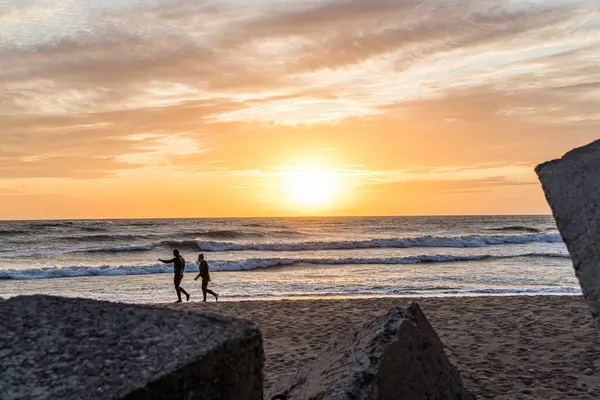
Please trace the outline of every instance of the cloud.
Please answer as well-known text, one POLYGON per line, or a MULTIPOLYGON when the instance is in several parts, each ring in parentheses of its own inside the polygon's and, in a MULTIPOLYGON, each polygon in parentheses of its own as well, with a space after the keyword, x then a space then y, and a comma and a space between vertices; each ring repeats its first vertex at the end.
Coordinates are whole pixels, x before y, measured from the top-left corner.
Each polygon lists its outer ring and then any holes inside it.
POLYGON ((234 1, 98 2, 73 1, 69 9, 59 2, 35 3, 0 10, 0 20, 6 28, 0 42, 0 100, 1 176, 13 178, 52 176, 69 177, 113 176, 120 170, 158 164, 187 171, 226 167, 237 170, 277 165, 302 153, 306 158, 323 156, 325 148, 336 148, 340 163, 365 165, 374 170, 390 170, 410 166, 478 165, 484 160, 509 164, 530 163, 561 152, 566 143, 581 143, 594 137, 599 114, 597 53, 600 45, 600 28, 591 22, 600 16, 594 1, 513 2, 465 1, 450 6, 443 0, 339 0, 322 2, 234 1), (193 154, 174 154, 158 157, 169 137, 196 142, 193 154), (130 140, 137 135, 146 135, 144 140, 130 140))
POLYGON ((16 159, 10 158, 0 158, 0 179, 44 178, 74 178, 79 179, 100 178, 109 177, 114 175, 112 171, 121 169, 138 168, 136 165, 119 161, 113 157, 44 157, 20 158, 16 159))
POLYGON ((564 12, 550 12, 538 10, 509 13, 500 13, 489 16, 469 12, 468 8, 458 6, 442 17, 440 11, 443 7, 438 4, 439 8, 424 12, 428 17, 419 19, 424 7, 415 8, 404 14, 402 22, 365 30, 334 32, 329 36, 321 37, 305 48, 296 62, 291 61, 291 71, 298 72, 317 70, 324 68, 341 68, 348 65, 360 63, 372 58, 386 55, 393 59, 396 70, 401 71, 418 61, 422 61, 431 56, 481 45, 492 46, 496 43, 516 37, 559 22, 568 14, 564 12))
POLYGON ((318 83, 297 74, 361 63, 375 57, 389 56, 394 68, 416 59, 479 46, 489 48, 504 40, 517 38, 523 44, 542 39, 545 32, 558 28, 576 14, 572 8, 533 7, 521 9, 496 10, 479 7, 476 2, 463 2, 449 9, 444 1, 428 1, 353 0, 326 2, 307 7, 249 6, 216 7, 210 2, 192 3, 170 2, 154 7, 138 5, 120 10, 89 13, 88 26, 73 31, 63 28, 53 41, 6 47, 0 50, 3 57, 0 79, 10 84, 12 96, 25 95, 31 100, 38 91, 68 95, 69 90, 90 91, 88 100, 98 107, 104 102, 113 102, 120 106, 132 97, 142 95, 146 86, 155 82, 177 82, 195 87, 206 97, 214 96, 214 92, 227 91, 262 92, 268 90, 297 90, 299 86, 318 83), (188 23, 190 19, 206 28, 201 32, 188 23), (274 51, 268 45, 275 40, 274 51), (23 86, 29 86, 29 91, 22 92, 23 86))
POLYGON ((522 186, 540 185, 537 181, 516 181, 504 176, 478 179, 458 180, 435 180, 405 181, 386 183, 375 183, 367 185, 366 188, 369 192, 377 192, 400 193, 407 194, 411 192, 415 192, 423 194, 428 193, 436 193, 441 195, 451 193, 459 194, 470 193, 490 192, 499 187, 522 186))

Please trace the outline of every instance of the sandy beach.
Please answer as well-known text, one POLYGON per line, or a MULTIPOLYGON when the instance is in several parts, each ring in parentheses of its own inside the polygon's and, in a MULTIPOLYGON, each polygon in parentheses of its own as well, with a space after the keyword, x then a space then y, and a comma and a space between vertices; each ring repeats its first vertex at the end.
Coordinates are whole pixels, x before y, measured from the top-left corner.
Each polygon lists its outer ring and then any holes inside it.
POLYGON ((502 297, 397 298, 257 301, 208 303, 192 302, 181 305, 168 305, 193 310, 205 310, 252 320, 259 323, 264 336, 264 347, 266 355, 265 382, 267 390, 274 382, 287 377, 302 365, 315 359, 321 351, 344 335, 360 327, 363 323, 396 305, 404 305, 413 300, 419 303, 445 345, 447 354, 460 371, 465 384, 479 399, 600 399, 600 336, 581 296, 513 296, 502 297))

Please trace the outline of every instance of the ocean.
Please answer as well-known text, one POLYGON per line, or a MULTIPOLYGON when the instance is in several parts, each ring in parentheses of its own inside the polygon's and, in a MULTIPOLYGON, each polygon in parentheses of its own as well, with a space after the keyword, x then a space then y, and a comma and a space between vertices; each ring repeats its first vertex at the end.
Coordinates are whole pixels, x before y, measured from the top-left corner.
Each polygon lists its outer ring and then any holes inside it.
POLYGON ((39 293, 139 303, 169 302, 176 300, 172 282, 173 266, 159 263, 157 258, 172 258, 172 249, 179 249, 186 260, 186 272, 182 286, 192 294, 191 302, 201 300, 201 283, 192 281, 198 271, 197 254, 203 251, 211 269, 211 287, 225 300, 334 297, 492 295, 523 294, 549 294, 564 295, 581 293, 567 250, 550 216, 465 216, 459 217, 266 218, 262 219, 177 219, 58 221, 0 221, 0 297, 39 293))

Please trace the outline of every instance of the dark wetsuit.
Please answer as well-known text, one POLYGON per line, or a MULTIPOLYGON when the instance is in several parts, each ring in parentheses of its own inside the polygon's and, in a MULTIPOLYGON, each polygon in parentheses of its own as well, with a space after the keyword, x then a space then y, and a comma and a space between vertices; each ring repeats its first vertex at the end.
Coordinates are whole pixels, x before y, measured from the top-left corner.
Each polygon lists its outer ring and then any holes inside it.
POLYGON ((190 296, 184 289, 180 287, 181 282, 183 278, 185 266, 185 259, 180 255, 170 260, 162 261, 165 263, 174 263, 174 284, 179 302, 181 299, 180 292, 185 294, 188 300, 190 296))
POLYGON ((204 260, 202 260, 199 267, 200 277, 201 277, 203 282, 205 281, 208 282, 210 281, 209 267, 207 262, 204 260))
POLYGON ((174 271, 176 276, 180 276, 182 279, 184 271, 185 267, 185 261, 182 256, 178 256, 173 259, 174 267, 174 271))
POLYGON ((206 300, 206 294, 208 293, 212 294, 218 301, 218 294, 208 289, 208 284, 210 281, 209 267, 207 262, 203 259, 200 263, 199 268, 199 274, 202 279, 202 284, 203 298, 205 302, 206 300))
POLYGON ((176 279, 178 277, 183 278, 183 275, 185 267, 185 261, 181 255, 178 256, 172 259, 163 261, 165 263, 173 263, 174 265, 174 271, 176 279))

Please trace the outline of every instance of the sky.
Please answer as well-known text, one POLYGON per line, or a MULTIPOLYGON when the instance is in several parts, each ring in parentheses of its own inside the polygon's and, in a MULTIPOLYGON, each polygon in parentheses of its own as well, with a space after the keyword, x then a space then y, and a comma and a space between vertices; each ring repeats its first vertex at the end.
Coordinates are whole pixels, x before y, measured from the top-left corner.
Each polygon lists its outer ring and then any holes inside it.
POLYGON ((542 214, 550 212, 532 168, 600 137, 600 3, 596 0, 240 0, 156 1, 100 0, 0 0, 0 219, 239 217, 323 215, 423 215, 542 214))

